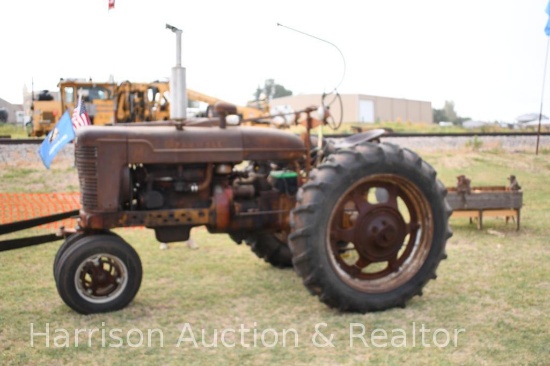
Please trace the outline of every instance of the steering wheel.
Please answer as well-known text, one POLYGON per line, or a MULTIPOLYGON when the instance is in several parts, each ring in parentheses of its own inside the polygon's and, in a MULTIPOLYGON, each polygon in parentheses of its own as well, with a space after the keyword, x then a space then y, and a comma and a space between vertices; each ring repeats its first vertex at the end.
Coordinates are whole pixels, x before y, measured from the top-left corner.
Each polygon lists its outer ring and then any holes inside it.
POLYGON ((335 89, 332 93, 323 93, 322 97, 321 106, 318 111, 324 123, 328 125, 332 130, 337 130, 341 127, 343 119, 343 104, 341 96, 335 89), (338 103, 340 112, 338 117, 335 117, 333 113, 330 112, 331 107, 334 103, 338 103), (330 99, 326 98, 332 95, 334 96, 330 99))

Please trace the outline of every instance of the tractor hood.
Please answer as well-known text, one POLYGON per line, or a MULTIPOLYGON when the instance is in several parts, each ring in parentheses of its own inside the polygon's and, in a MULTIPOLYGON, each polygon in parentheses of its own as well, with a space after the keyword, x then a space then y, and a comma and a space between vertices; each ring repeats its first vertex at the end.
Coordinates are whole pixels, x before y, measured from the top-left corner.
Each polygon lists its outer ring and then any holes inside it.
POLYGON ((76 150, 82 149, 87 150, 93 149, 93 153, 98 162, 108 165, 116 160, 119 164, 180 163, 196 163, 237 162, 248 160, 289 160, 302 159, 305 153, 305 146, 299 137, 290 133, 271 129, 255 127, 229 127, 225 129, 214 127, 185 127, 179 130, 174 126, 92 126, 80 128, 77 132, 76 150))

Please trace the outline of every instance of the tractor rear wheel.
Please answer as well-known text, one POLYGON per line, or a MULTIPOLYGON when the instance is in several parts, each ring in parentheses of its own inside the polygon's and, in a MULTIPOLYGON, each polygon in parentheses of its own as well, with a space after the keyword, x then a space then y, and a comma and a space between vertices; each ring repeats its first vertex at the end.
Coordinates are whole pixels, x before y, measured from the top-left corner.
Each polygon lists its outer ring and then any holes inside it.
POLYGON ((311 293, 318 296, 320 300, 330 306, 341 310, 362 313, 404 306, 407 301, 416 295, 421 295, 422 289, 430 279, 435 279, 435 272, 441 260, 445 258, 445 244, 451 233, 448 222, 451 211, 445 199, 446 189, 436 178, 436 171, 412 151, 389 144, 364 143, 353 148, 337 151, 310 174, 310 180, 299 190, 297 208, 292 212, 291 221, 293 229, 289 243, 292 250, 294 267, 311 293))
POLYGON ((79 313, 86 314, 108 312, 122 309, 132 301, 139 289, 142 277, 142 268, 139 256, 131 246, 118 236, 101 234, 102 235, 90 235, 79 238, 65 250, 58 262, 57 269, 56 284, 59 295, 68 306, 79 313))
POLYGON ((280 268, 285 268, 292 267, 292 255, 289 247, 287 243, 287 239, 288 235, 283 232, 278 233, 264 233, 252 235, 245 239, 245 241, 255 255, 274 266, 280 268))

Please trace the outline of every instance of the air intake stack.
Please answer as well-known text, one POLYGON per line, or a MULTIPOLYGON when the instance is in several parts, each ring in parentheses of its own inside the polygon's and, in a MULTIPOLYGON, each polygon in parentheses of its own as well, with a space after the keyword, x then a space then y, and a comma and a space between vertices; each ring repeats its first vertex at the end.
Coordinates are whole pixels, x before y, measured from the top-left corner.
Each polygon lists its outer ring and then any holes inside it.
POLYGON ((186 78, 185 69, 181 64, 181 38, 182 30, 168 24, 166 24, 166 28, 172 30, 176 35, 176 66, 172 68, 170 83, 170 118, 173 120, 183 120, 187 118, 186 114, 187 106, 186 83, 186 78))

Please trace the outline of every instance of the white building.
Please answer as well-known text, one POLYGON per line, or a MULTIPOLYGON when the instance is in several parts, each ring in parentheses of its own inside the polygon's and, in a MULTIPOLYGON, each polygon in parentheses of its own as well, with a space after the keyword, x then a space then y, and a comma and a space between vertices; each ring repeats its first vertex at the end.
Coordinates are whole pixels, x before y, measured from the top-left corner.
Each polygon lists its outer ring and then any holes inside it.
MULTIPOLYGON (((343 115, 343 122, 362 123, 387 122, 418 122, 433 123, 433 115, 431 102, 405 99, 366 95, 362 94, 341 94, 343 115)), ((278 98, 271 100, 270 105, 272 107, 284 105, 289 105, 296 111, 313 105, 320 106, 322 99, 322 94, 308 94, 306 95, 296 95, 278 98)), ((330 106, 332 115, 338 117, 341 112, 339 101, 335 100, 330 106)), ((334 99, 334 95, 330 95, 326 97, 325 102, 330 102, 334 99)))

